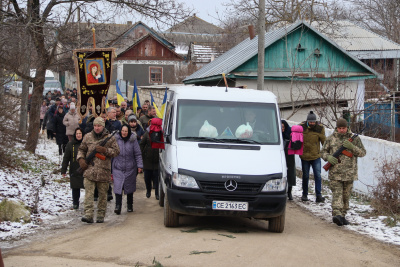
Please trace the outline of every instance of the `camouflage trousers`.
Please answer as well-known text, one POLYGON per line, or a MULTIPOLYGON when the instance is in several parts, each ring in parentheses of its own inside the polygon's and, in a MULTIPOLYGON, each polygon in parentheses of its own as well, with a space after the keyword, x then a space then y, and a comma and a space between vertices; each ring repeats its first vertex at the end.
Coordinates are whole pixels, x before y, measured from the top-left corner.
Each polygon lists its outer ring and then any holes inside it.
POLYGON ((330 180, 329 185, 330 188, 332 192, 332 216, 336 216, 339 215, 344 217, 346 214, 349 208, 349 201, 351 194, 353 185, 353 181, 342 181, 330 180))
POLYGON ((85 217, 88 218, 93 218, 94 216, 94 193, 96 185, 99 193, 99 194, 97 206, 97 218, 104 218, 105 216, 107 205, 107 192, 109 187, 109 183, 107 182, 96 182, 89 180, 86 178, 84 178, 85 196, 84 205, 84 209, 85 217))

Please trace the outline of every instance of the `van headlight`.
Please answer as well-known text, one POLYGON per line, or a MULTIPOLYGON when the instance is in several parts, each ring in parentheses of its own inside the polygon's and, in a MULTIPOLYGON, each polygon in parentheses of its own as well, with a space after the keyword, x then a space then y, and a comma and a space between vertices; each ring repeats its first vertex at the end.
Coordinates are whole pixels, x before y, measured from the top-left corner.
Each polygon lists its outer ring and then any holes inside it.
POLYGON ((179 174, 177 173, 173 173, 173 177, 172 180, 174 185, 180 187, 195 189, 199 189, 199 187, 196 181, 193 177, 186 175, 179 174))
POLYGON ((284 177, 280 179, 274 179, 267 181, 262 190, 262 192, 271 192, 287 190, 286 189, 287 178, 285 177, 284 177))

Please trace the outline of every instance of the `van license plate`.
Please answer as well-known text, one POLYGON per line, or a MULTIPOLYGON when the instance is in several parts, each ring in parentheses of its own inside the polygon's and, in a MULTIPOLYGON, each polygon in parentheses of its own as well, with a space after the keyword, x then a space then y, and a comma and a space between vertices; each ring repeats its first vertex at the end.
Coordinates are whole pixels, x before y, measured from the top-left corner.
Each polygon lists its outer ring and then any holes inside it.
POLYGON ((248 202, 241 202, 223 201, 213 201, 213 207, 212 205, 213 210, 229 210, 244 211, 248 211, 248 202))

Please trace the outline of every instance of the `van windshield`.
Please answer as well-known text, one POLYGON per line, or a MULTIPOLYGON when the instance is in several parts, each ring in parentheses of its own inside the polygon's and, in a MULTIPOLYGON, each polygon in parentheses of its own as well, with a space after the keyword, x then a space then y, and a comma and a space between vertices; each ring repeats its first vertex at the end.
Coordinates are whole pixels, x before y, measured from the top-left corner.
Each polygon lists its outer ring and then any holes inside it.
POLYGON ((268 144, 273 145, 280 144, 278 118, 275 105, 267 103, 259 103, 216 101, 192 100, 178 100, 177 128, 176 137, 179 140, 192 141, 206 141, 220 143, 238 143, 261 144, 268 144))

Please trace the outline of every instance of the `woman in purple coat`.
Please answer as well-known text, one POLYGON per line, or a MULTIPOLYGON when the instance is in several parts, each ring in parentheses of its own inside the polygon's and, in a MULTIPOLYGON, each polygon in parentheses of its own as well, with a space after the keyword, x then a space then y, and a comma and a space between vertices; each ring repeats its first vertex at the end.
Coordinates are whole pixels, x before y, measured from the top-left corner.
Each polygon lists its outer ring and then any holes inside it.
POLYGON ((131 132, 129 125, 123 125, 118 135, 115 136, 120 149, 120 153, 117 157, 113 158, 112 165, 113 182, 114 186, 113 185, 116 200, 116 204, 114 212, 119 215, 121 213, 122 199, 122 190, 127 196, 127 212, 133 212, 133 194, 136 190, 136 182, 137 172, 142 173, 143 164, 140 147, 137 141, 136 134, 131 132))

